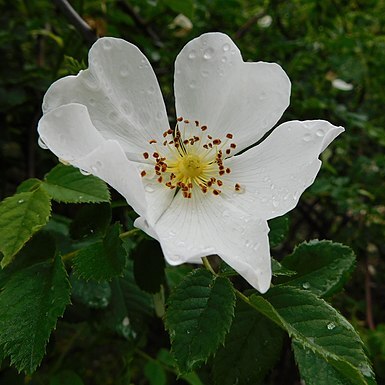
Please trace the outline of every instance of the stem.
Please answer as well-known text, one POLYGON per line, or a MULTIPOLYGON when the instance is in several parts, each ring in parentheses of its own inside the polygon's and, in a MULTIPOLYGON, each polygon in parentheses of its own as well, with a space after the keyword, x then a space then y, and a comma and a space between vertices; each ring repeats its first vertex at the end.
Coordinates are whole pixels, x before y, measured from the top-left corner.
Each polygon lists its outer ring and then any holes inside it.
POLYGON ((217 276, 217 274, 212 267, 207 257, 202 257, 203 264, 207 270, 208 270, 215 276, 217 276))
POLYGON ((373 317, 372 303, 371 288, 371 280, 369 268, 369 261, 367 257, 365 264, 365 287, 366 309, 366 321, 369 328, 369 329, 373 330, 375 329, 375 325, 373 317))
MULTIPOLYGON (((123 239, 128 238, 137 233, 140 232, 140 229, 136 228, 128 231, 124 232, 119 235, 120 239, 123 239)), ((69 253, 65 254, 61 257, 63 262, 67 262, 71 260, 77 255, 80 250, 79 248, 79 250, 75 250, 69 253)))
POLYGON ((154 362, 161 365, 164 369, 172 373, 177 376, 180 374, 177 371, 161 362, 156 359, 155 359, 143 351, 137 348, 136 347, 135 351, 137 354, 148 361, 154 362))
POLYGON ((53 0, 58 7, 65 15, 68 19, 71 24, 78 30, 88 43, 92 44, 95 43, 98 37, 88 24, 83 20, 80 16, 69 3, 67 0, 53 0))

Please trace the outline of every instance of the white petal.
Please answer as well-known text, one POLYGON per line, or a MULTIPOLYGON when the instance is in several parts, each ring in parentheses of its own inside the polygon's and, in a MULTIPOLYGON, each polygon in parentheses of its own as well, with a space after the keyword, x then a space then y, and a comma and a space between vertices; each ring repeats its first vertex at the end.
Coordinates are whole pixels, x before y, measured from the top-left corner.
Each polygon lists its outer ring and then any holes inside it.
POLYGON ((136 212, 142 215, 146 214, 145 194, 137 164, 129 161, 120 145, 117 141, 110 140, 106 141, 94 127, 89 117, 87 109, 84 105, 76 104, 68 104, 44 114, 39 123, 38 129, 40 136, 47 147, 59 158, 68 162, 72 165, 101 178, 123 195, 136 212))
POLYGON ((137 47, 121 39, 111 38, 101 38, 91 48, 89 54, 89 69, 82 71, 76 76, 69 76, 61 79, 51 85, 44 98, 43 109, 45 113, 62 105, 75 102, 87 106, 92 122, 105 139, 117 139, 127 153, 143 152, 150 139, 162 140, 162 134, 169 126, 165 107, 159 86, 155 75, 149 62, 137 47))
POLYGON ((282 215, 295 207, 300 196, 306 188, 312 184, 321 166, 321 162, 318 158, 320 154, 344 129, 333 125, 326 121, 316 120, 312 121, 295 121, 287 122, 277 127, 267 139, 257 146, 248 150, 244 153, 228 160, 226 165, 232 169, 230 176, 224 179, 229 183, 239 183, 242 187, 242 193, 234 193, 226 197, 235 205, 261 218, 268 219, 282 215))
POLYGON ((175 94, 177 115, 193 121, 197 120, 209 128, 207 132, 214 137, 221 138, 228 133, 232 133, 239 151, 258 141, 265 133, 275 125, 289 104, 291 84, 286 74, 278 64, 259 62, 254 63, 244 62, 237 47, 227 35, 220 33, 207 33, 189 42, 182 50, 176 59, 175 68, 175 94))
POLYGON ((86 107, 79 104, 70 104, 62 106, 43 115, 38 124, 38 130, 40 137, 46 146, 60 159, 70 162, 74 160, 85 156, 99 146, 104 142, 103 138, 93 125, 91 121, 86 107))
POLYGON ((193 193, 191 199, 183 198, 181 194, 177 195, 171 205, 164 213, 151 231, 156 233, 156 237, 160 242, 167 261, 174 266, 186 262, 196 262, 198 258, 213 254, 217 254, 244 277, 251 285, 261 292, 265 292, 269 288, 271 277, 271 266, 267 233, 268 229, 266 221, 257 219, 234 207, 220 197, 209 194, 203 194, 198 190, 193 193))
POLYGON ((137 163, 128 160, 122 148, 118 142, 114 140, 107 140, 100 146, 83 158, 75 160, 72 164, 81 169, 89 172, 103 180, 111 186, 123 196, 131 207, 140 215, 147 215, 148 206, 145 198, 145 194, 137 163))

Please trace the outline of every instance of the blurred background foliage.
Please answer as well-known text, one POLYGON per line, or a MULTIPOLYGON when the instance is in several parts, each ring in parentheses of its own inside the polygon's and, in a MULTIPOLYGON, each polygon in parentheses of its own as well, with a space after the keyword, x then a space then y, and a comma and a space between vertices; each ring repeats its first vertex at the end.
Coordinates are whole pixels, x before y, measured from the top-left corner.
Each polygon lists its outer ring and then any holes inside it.
MULTIPOLYGON (((230 35, 239 47, 245 60, 279 62, 292 80, 292 103, 281 120, 325 119, 346 128, 346 132, 326 150, 322 157, 323 167, 315 183, 302 197, 298 206, 289 216, 289 235, 272 253, 278 259, 292 250, 298 242, 318 238, 341 242, 353 248, 357 255, 357 267, 350 283, 333 302, 358 329, 369 348, 369 354, 374 362, 379 384, 385 384, 385 177, 385 2, 373 0, 358 1, 330 0, 262 0, 71 0, 71 5, 92 29, 91 38, 79 32, 58 6, 57 1, 41 0, 0 0, 0 181, 0 199, 13 194, 18 184, 30 177, 42 178, 57 162, 51 153, 42 151, 37 144, 36 126, 41 114, 42 97, 51 83, 60 77, 76 73, 87 64, 87 54, 93 36, 117 36, 136 44, 148 57, 159 79, 171 121, 174 117, 173 80, 173 64, 177 54, 187 41, 207 31, 221 31, 230 35)), ((113 285, 92 292, 88 301, 80 283, 72 281, 74 306, 66 312, 62 327, 52 336, 46 360, 34 376, 29 379, 4 365, 0 373, 0 384, 46 383, 49 374, 50 384, 129 384, 129 377, 134 384, 199 384, 192 379, 176 379, 167 351, 168 339, 159 320, 153 318, 141 332, 147 348, 134 356, 132 349, 125 342, 125 329, 113 337, 101 327, 90 327, 85 321, 89 318, 99 319, 98 311, 114 289, 113 285), (163 362, 167 370, 159 369, 159 362, 163 362), (162 356, 157 362, 150 357, 162 356)), ((275 385, 298 383, 298 374, 292 361, 284 351, 277 371, 272 373, 268 382, 275 385)), ((62 219, 55 226, 66 226, 78 209, 56 205, 62 219)), ((130 214, 119 208, 119 198, 112 211, 112 216, 129 222, 130 214)), ((141 312, 148 318, 147 301, 142 298, 141 312)), ((206 375, 203 368, 201 375, 203 383, 206 375)), ((176 272, 170 279, 178 279, 176 272)))

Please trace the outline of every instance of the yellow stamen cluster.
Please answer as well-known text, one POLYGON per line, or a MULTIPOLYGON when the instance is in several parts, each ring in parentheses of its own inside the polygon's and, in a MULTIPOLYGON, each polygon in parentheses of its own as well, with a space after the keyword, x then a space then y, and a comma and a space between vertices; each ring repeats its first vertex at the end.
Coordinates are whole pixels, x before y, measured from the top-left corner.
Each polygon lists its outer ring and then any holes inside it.
MULTIPOLYGON (((232 142, 233 136, 230 132, 222 139, 212 137, 204 132, 209 128, 205 125, 200 125, 198 120, 191 124, 189 120, 181 118, 177 118, 177 125, 175 130, 169 129, 163 133, 164 140, 161 147, 154 138, 148 142, 155 147, 153 154, 146 152, 142 154, 145 160, 152 158, 155 164, 154 169, 156 180, 171 189, 180 189, 184 198, 191 198, 194 186, 200 188, 203 193, 211 192, 215 195, 221 194, 225 184, 219 177, 231 173, 231 168, 223 166, 225 159, 230 156, 232 151, 236 148, 236 144, 232 142), (186 128, 189 128, 190 136, 186 136, 186 128), (191 132, 196 130, 196 134, 191 135, 191 132), (183 125, 184 129, 180 129, 179 125, 183 125)), ((238 192, 242 189, 238 182, 232 188, 238 192)), ((150 176, 144 169, 141 173, 141 177, 150 176)))

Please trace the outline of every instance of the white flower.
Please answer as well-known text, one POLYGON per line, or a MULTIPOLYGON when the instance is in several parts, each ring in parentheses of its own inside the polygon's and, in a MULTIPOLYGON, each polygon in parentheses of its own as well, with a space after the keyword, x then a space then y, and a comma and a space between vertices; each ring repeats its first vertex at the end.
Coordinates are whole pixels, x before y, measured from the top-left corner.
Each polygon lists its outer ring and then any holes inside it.
POLYGON ((104 180, 121 193, 140 216, 134 224, 160 242, 166 259, 172 266, 187 262, 200 262, 201 257, 216 253, 260 292, 265 292, 270 286, 271 270, 267 220, 284 214, 295 207, 301 194, 313 181, 321 166, 318 156, 343 129, 321 120, 287 122, 279 126, 261 143, 245 151, 249 147, 259 141, 277 122, 289 104, 290 81, 280 66, 273 63, 243 61, 239 50, 228 36, 220 33, 207 33, 191 41, 182 49, 175 62, 175 93, 178 122, 176 129, 170 129, 165 107, 155 75, 148 61, 137 47, 121 39, 102 38, 95 43, 89 52, 89 69, 57 81, 47 90, 43 105, 44 114, 38 128, 42 140, 59 158, 104 180))
POLYGON ((353 90, 354 86, 350 83, 348 83, 341 79, 337 78, 332 80, 332 86, 337 89, 343 91, 349 91, 353 90))

